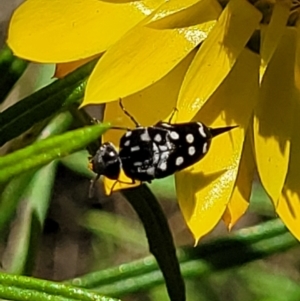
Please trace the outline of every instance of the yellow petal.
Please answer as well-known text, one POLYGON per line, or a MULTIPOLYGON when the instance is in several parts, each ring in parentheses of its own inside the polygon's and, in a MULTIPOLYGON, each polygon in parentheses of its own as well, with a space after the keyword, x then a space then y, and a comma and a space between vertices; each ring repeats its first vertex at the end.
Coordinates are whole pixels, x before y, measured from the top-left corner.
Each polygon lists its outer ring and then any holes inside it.
POLYGON ((231 0, 222 13, 216 25, 201 47, 187 74, 181 90, 178 102, 178 106, 179 112, 178 116, 179 120, 186 121, 191 119, 218 87, 233 67, 238 57, 258 25, 261 18, 261 13, 256 10, 248 1, 240 0, 231 0))
POLYGON ((146 26, 154 28, 161 29, 181 28, 203 23, 216 19, 216 15, 218 15, 221 13, 222 9, 218 1, 214 0, 173 0, 166 3, 157 9, 146 26))
MULTIPOLYGON (((235 186, 232 195, 228 204, 225 212, 223 216, 223 220, 227 226, 230 231, 235 224, 246 211, 248 207, 251 194, 252 185, 255 169, 255 164, 253 156, 253 148, 251 139, 250 134, 253 134, 248 129, 244 143, 237 176, 235 186)), ((251 126, 248 127, 252 130, 251 126)))
POLYGON ((254 127, 254 135, 256 159, 259 175, 262 183, 266 191, 274 202, 277 202, 283 187, 288 167, 290 147, 290 141, 294 110, 294 106, 296 101, 296 90, 294 76, 295 55, 296 47, 296 31, 291 28, 286 28, 285 32, 268 66, 261 84, 259 100, 258 104, 255 110, 254 127))
MULTIPOLYGON (((147 26, 147 22, 145 21, 132 30, 110 48, 103 56, 95 68, 88 82, 84 101, 83 105, 107 102, 116 100, 120 97, 124 98, 139 91, 156 82, 169 72, 201 42, 206 38, 216 21, 211 21, 198 25, 183 28, 167 29, 158 29, 147 26)), ((206 1, 207 5, 212 5, 210 1, 206 1)), ((218 16, 218 12, 215 12, 215 20, 218 16)))
MULTIPOLYGON (((130 96, 124 98, 122 102, 128 112, 143 126, 150 126, 166 118, 175 107, 181 85, 185 74, 196 53, 195 49, 191 53, 164 77, 156 83, 141 91, 130 96)), ((118 101, 107 103, 103 120, 108 121, 114 126, 119 126, 123 127, 134 128, 135 126, 131 120, 124 113, 120 107, 118 101)), ((121 137, 124 133, 124 131, 116 130, 108 130, 104 136, 104 141, 110 141, 117 145, 121 137)))
POLYGON ((196 120, 200 120, 212 127, 218 127, 232 124, 239 125, 239 127, 215 138, 207 155, 204 159, 188 170, 181 172, 176 175, 176 181, 178 200, 185 219, 194 236, 197 241, 214 227, 221 218, 232 194, 239 168, 245 134, 258 94, 258 83, 259 57, 248 49, 243 50, 231 72, 206 104, 195 117, 196 120))
POLYGON ((290 9, 291 1, 279 1, 275 2, 270 22, 267 26, 261 26, 261 42, 260 53, 261 57, 260 76, 260 80, 262 80, 267 67, 270 61, 285 30, 289 15, 290 9))
MULTIPOLYGON (((299 181, 300 159, 300 137, 299 133, 300 123, 300 107, 299 103, 300 97, 300 89, 299 82, 297 82, 297 91, 295 92, 297 100, 294 108, 293 129, 291 140, 291 147, 289 163, 288 172, 282 192, 279 198, 279 201, 275 203, 275 207, 276 211, 285 224, 294 236, 300 241, 300 190, 299 181)), ((298 23, 297 30, 297 36, 296 63, 295 68, 296 70, 295 75, 297 81, 300 73, 300 27, 298 23)))
POLYGON ((55 72, 54 77, 58 78, 62 78, 65 77, 65 76, 78 68, 83 65, 97 57, 98 57, 102 56, 98 54, 98 55, 76 61, 66 63, 62 63, 56 64, 55 72))
POLYGON ((118 1, 82 0, 37 0, 27 0, 16 10, 12 17, 9 30, 8 43, 16 55, 27 59, 33 61, 49 63, 67 62, 89 57, 102 52, 115 42, 130 29, 152 12, 156 8, 164 2, 164 0, 145 0, 122 3, 118 1))

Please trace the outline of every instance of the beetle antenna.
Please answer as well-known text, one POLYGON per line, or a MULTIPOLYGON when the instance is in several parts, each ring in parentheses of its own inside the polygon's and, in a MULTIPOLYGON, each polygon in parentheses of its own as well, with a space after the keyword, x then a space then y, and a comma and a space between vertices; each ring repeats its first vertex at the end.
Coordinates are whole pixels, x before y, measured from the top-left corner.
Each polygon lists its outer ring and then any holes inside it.
POLYGON ((95 186, 97 181, 99 180, 100 176, 98 173, 95 178, 91 180, 91 183, 90 184, 88 197, 91 198, 93 198, 95 193, 95 186))

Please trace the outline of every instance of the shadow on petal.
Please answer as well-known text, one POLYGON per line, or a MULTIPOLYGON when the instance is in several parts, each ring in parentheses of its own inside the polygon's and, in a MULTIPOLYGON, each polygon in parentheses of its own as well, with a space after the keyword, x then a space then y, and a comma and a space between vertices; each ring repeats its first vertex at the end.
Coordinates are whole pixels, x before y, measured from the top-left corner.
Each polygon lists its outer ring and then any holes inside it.
POLYGON ((285 181, 285 183, 278 201, 273 199, 276 211, 282 220, 296 238, 300 241, 300 229, 299 225, 300 219, 300 191, 299 180, 300 152, 300 144, 299 131, 300 121, 299 117, 300 113, 300 107, 299 102, 295 107, 295 111, 294 126, 292 135, 291 146, 291 150, 289 160, 288 172, 285 181))
MULTIPOLYGON (((287 28, 271 60, 265 73, 262 81, 260 90, 259 101, 255 110, 255 129, 262 140, 261 143, 266 144, 266 148, 273 140, 276 140, 278 145, 278 149, 283 157, 286 152, 291 136, 295 106, 296 102, 298 101, 299 95, 295 85, 294 74, 296 55, 296 31, 287 28)), ((269 147, 275 148, 274 144, 269 147)))

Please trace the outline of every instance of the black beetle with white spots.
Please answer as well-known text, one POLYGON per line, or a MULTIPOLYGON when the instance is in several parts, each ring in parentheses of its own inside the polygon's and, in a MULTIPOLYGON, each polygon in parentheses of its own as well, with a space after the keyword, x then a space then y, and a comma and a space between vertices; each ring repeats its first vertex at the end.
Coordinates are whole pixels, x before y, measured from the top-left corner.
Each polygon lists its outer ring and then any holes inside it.
POLYGON ((128 115, 137 127, 131 130, 127 129, 126 133, 121 137, 119 147, 119 153, 113 144, 109 142, 102 144, 96 154, 91 160, 91 168, 98 175, 93 183, 102 175, 117 181, 122 168, 127 177, 132 180, 132 184, 136 180, 144 182, 150 182, 154 179, 164 178, 188 167, 196 163, 204 157, 208 151, 213 138, 236 127, 232 126, 221 128, 210 128, 199 122, 192 122, 175 124, 171 123, 172 115, 169 122, 159 122, 153 126, 147 127, 142 127, 125 109, 120 100, 120 105, 126 115, 128 115))

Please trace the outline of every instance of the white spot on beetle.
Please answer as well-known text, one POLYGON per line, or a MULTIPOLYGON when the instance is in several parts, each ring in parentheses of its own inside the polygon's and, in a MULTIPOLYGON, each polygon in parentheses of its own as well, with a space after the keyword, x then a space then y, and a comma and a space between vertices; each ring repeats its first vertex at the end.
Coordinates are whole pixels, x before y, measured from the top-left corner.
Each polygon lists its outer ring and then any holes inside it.
POLYGON ((126 140, 128 141, 125 141, 124 146, 129 146, 130 144, 130 140, 126 140))
POLYGON ((127 131, 125 135, 127 137, 131 136, 132 135, 132 131, 127 131))
POLYGON ((140 137, 142 141, 151 141, 151 139, 147 130, 145 130, 144 133, 142 133, 140 137))
POLYGON ((187 134, 186 139, 187 142, 189 143, 193 143, 194 142, 194 138, 193 134, 187 134))
POLYGON ((191 156, 195 154, 196 150, 194 146, 190 146, 188 149, 188 154, 191 156))
POLYGON ((181 165, 184 161, 184 158, 182 157, 178 157, 175 162, 176 166, 177 166, 181 165))
POLYGON ((158 146, 160 151, 163 152, 167 151, 168 150, 168 146, 166 145, 160 145, 158 146))
POLYGON ((158 167, 160 170, 165 171, 167 168, 167 162, 162 162, 158 167))
POLYGON ((147 174, 153 176, 153 178, 155 174, 155 170, 154 166, 150 166, 152 167, 149 167, 146 171, 147 174))
POLYGON ((201 136, 205 138, 207 137, 206 133, 205 133, 203 124, 199 122, 197 124, 199 125, 199 129, 198 129, 201 136))
POLYGON ((171 124, 167 123, 161 123, 161 125, 168 128, 172 128, 173 126, 171 124))
POLYGON ((202 149, 203 153, 206 153, 208 149, 208 144, 206 141, 203 145, 203 151, 202 149))
POLYGON ((152 143, 153 157, 153 164, 157 164, 160 158, 159 150, 156 144, 154 143, 152 143))
POLYGON ((160 142, 162 140, 162 136, 160 134, 156 134, 154 138, 154 139, 156 142, 160 142))
POLYGON ((138 146, 133 146, 135 147, 131 147, 130 151, 131 149, 131 152, 139 151, 140 149, 140 147, 138 146))
POLYGON ((177 132, 173 131, 171 131, 170 136, 171 138, 175 140, 179 139, 179 134, 177 132))

